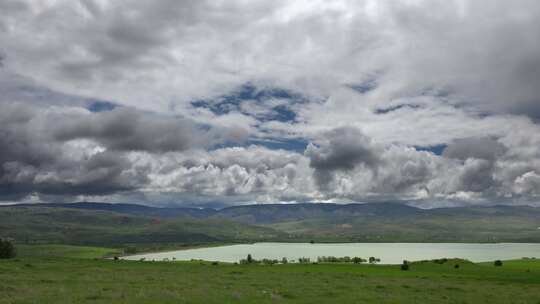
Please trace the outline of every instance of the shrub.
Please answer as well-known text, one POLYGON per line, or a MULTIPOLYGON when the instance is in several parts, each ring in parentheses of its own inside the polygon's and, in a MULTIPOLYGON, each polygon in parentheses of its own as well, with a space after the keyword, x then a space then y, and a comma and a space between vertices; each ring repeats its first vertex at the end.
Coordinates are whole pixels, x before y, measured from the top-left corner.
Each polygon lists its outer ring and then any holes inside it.
POLYGON ((444 258, 440 259, 434 259, 433 262, 439 264, 443 264, 447 262, 448 260, 447 258, 444 258))
POLYGON ((362 263, 366 262, 366 260, 360 257, 355 257, 351 260, 356 264, 362 263))
POLYGON ((253 261, 253 259, 250 253, 249 255, 248 253, 247 258, 247 263, 252 263, 253 261))
POLYGON ((494 261, 494 266, 503 266, 503 262, 501 260, 498 260, 494 261))
POLYGON ((302 257, 301 256, 298 260, 298 262, 302 264, 306 264, 310 263, 310 258, 302 257))
POLYGON ((373 257, 369 257, 369 262, 370 264, 374 264, 381 261, 379 260, 381 259, 373 257))
POLYGON ((0 259, 5 259, 14 258, 16 255, 16 251, 15 247, 11 241, 7 239, 0 239, 0 259))
POLYGON ((454 267, 456 269, 457 269, 461 266, 459 264, 455 264, 454 267))
POLYGON ((409 270, 409 262, 406 260, 404 260, 401 266, 400 265, 401 270, 405 271, 409 270))
POLYGON ((288 262, 287 258, 285 257, 283 257, 281 261, 282 264, 287 264, 288 262))

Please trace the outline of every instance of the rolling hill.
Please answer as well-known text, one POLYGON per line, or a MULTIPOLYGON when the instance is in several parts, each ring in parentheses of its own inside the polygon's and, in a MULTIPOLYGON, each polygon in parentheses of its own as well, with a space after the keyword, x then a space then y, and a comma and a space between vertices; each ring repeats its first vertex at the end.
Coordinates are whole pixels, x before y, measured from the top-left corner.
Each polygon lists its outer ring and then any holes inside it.
POLYGON ((236 206, 218 210, 190 208, 161 208, 131 204, 118 204, 82 202, 69 204, 18 205, 0 208, 0 234, 22 239, 37 239, 41 242, 63 242, 71 244, 106 245, 121 243, 169 243, 173 242, 188 243, 275 241, 358 242, 540 242, 540 208, 524 206, 461 207, 455 208, 421 209, 397 203, 337 204, 276 204, 236 206))
POLYGON ((223 219, 200 219, 185 217, 163 218, 108 211, 73 208, 30 206, 11 206, 0 208, 0 236, 14 238, 18 243, 43 244, 51 243, 62 244, 112 246, 155 244, 193 244, 251 242, 265 240, 285 239, 286 234, 266 227, 255 226, 223 219))

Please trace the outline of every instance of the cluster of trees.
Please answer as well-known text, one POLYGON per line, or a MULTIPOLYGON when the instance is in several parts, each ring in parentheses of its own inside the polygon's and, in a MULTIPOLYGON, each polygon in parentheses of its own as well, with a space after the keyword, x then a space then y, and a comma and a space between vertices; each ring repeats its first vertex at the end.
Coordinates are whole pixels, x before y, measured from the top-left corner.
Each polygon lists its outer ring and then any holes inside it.
POLYGON ((16 250, 14 245, 12 241, 7 239, 4 239, 0 238, 0 259, 5 259, 14 258, 16 255, 16 250))
POLYGON ((272 265, 281 263, 282 264, 286 264, 289 262, 288 261, 285 257, 280 261, 276 259, 267 259, 257 260, 252 257, 249 253, 246 259, 241 259, 239 263, 242 264, 257 264, 272 265))
POLYGON ((317 262, 322 263, 356 263, 354 264, 364 263, 369 261, 365 259, 360 257, 352 257, 352 258, 348 256, 343 257, 327 256, 322 256, 317 258, 317 262))
MULTIPOLYGON (((292 260, 290 261, 285 257, 284 256, 281 260, 275 259, 267 259, 257 260, 252 257, 251 254, 248 254, 246 259, 241 259, 238 264, 262 264, 266 265, 283 264, 288 264, 289 262, 293 263, 296 261, 292 260)), ((302 257, 298 259, 298 263, 303 263, 301 264, 310 263, 310 259, 308 258, 302 257)))
POLYGON ((298 259, 298 263, 303 264, 309 264, 310 262, 310 258, 305 257, 301 257, 298 259))
MULTIPOLYGON (((357 264, 369 262, 369 263, 374 264, 380 262, 380 258, 370 257, 366 259, 359 257, 351 257, 347 256, 343 257, 327 256, 321 256, 317 258, 316 263, 353 263, 357 264)), ((251 254, 248 254, 246 259, 242 259, 238 262, 241 264, 263 264, 267 265, 280 264, 287 264, 290 262, 294 263, 295 260, 288 261, 284 256, 281 260, 273 259, 267 259, 257 260, 252 257, 251 254)), ((307 264, 311 263, 310 258, 306 257, 301 257, 296 261, 301 264, 307 264)))

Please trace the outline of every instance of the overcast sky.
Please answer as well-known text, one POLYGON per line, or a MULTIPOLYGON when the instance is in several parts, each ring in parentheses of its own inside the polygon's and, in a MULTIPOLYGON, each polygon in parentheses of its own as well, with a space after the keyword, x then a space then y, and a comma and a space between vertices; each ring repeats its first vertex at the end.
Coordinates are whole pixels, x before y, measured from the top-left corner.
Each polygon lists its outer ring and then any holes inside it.
POLYGON ((501 204, 540 204, 540 2, 535 0, 408 0, 322 1, 260 0, 159 1, 99 0, 1 0, 0 11, 0 203, 100 201, 187 206, 223 206, 248 203, 345 202, 401 201, 424 207, 501 204))

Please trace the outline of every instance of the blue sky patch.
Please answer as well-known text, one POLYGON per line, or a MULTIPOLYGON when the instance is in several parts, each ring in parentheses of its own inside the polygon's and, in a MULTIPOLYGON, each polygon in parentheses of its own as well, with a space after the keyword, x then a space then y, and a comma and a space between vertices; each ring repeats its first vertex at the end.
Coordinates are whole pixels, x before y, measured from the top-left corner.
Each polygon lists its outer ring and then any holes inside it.
POLYGON ((448 144, 437 144, 439 145, 427 146, 415 146, 414 148, 418 151, 423 151, 430 152, 437 155, 442 155, 443 151, 446 149, 447 145, 448 144))
POLYGON ((116 108, 118 106, 114 104, 109 102, 103 101, 95 101, 91 103, 90 104, 87 108, 89 111, 94 112, 101 112, 110 111, 116 108))
POLYGON ((372 79, 371 79, 358 84, 349 84, 348 87, 352 89, 361 94, 364 94, 369 92, 377 88, 377 84, 376 80, 372 79))
POLYGON ((296 120, 296 114, 289 106, 299 103, 302 103, 306 101, 301 95, 284 89, 276 88, 259 88, 249 83, 242 86, 237 90, 229 94, 220 96, 214 99, 206 100, 197 100, 190 103, 194 108, 206 108, 216 115, 224 115, 233 112, 237 112, 254 117, 261 122, 271 121, 292 122, 296 120), (241 107, 243 102, 252 102, 256 105, 266 107, 268 111, 262 114, 251 112, 241 107), (267 103, 275 99, 287 99, 286 103, 273 106, 267 103))
POLYGON ((275 150, 280 149, 290 151, 294 151, 299 153, 303 153, 308 145, 308 141, 304 139, 296 138, 294 139, 274 139, 270 140, 262 139, 253 139, 248 141, 248 145, 253 144, 263 146, 269 149, 275 150))
POLYGON ((405 108, 418 109, 422 107, 420 105, 408 104, 400 104, 400 105, 384 108, 375 109, 374 113, 377 114, 386 114, 393 111, 399 110, 405 108))

